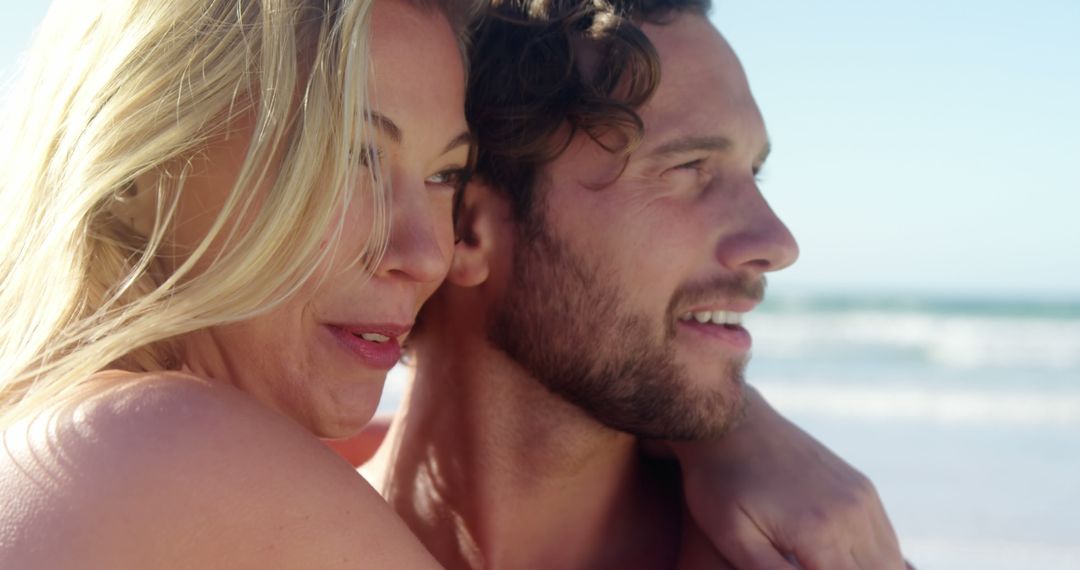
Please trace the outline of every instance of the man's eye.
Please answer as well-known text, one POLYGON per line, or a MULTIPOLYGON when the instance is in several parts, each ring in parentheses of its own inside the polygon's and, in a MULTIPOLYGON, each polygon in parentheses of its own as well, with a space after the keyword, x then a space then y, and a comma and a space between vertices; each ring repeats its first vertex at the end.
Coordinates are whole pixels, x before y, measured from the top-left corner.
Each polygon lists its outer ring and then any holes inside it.
POLYGON ((678 169, 697 170, 702 168, 706 162, 704 158, 701 158, 678 165, 673 168, 678 169))
POLYGON ((671 177, 671 180, 681 183, 688 183, 692 182, 696 185, 703 181, 711 178, 711 172, 709 167, 707 158, 698 158, 668 168, 662 175, 666 178, 671 177))
POLYGON ((456 188, 462 184, 465 180, 465 169, 448 169, 437 173, 427 178, 425 181, 430 184, 442 185, 456 188))

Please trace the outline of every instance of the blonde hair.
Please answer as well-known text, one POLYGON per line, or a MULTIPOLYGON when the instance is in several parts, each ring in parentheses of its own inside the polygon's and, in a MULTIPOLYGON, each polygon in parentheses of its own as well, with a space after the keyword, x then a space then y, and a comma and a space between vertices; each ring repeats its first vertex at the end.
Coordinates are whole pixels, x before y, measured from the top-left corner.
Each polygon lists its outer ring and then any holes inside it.
POLYGON ((356 160, 352 153, 365 138, 370 0, 74 0, 54 2, 11 96, 0 141, 0 367, 0 427, 78 391, 94 373, 110 367, 143 372, 177 367, 175 337, 191 331, 246 319, 274 307, 313 276, 340 236, 344 221, 342 213, 357 189, 371 193, 371 232, 358 257, 371 267, 385 250, 389 225, 387 192, 372 168, 370 183, 354 188, 356 160), (163 271, 159 260, 192 157, 212 138, 226 133, 232 120, 246 113, 256 118, 252 138, 241 172, 209 234, 174 269, 163 271), (137 233, 114 213, 133 191, 135 179, 148 175, 159 182, 138 192, 153 192, 157 213, 150 232, 137 233), (248 214, 253 222, 241 233, 227 222, 248 214), (213 240, 228 244, 213 255, 207 250, 213 240), (256 205, 254 188, 269 187, 256 205), (329 247, 319 245, 330 234, 329 247))

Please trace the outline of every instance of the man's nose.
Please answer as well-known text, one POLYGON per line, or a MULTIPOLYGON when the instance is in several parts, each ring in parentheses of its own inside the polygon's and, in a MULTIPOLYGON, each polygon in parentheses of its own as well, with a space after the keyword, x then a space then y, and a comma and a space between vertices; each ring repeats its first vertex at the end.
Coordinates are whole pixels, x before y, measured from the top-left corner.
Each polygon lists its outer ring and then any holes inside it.
POLYGON ((428 200, 426 183, 418 177, 394 176, 390 194, 390 233, 386 251, 376 271, 377 275, 385 277, 397 277, 410 281, 425 283, 442 281, 449 269, 450 252, 444 251, 438 238, 438 224, 450 225, 452 220, 437 220, 428 200))
POLYGON ((716 254, 720 262, 733 272, 751 272, 762 273, 780 270, 793 264, 798 258, 799 250, 796 240, 788 229, 771 208, 755 184, 750 184, 739 190, 735 202, 726 204, 725 210, 728 221, 725 231, 717 246, 716 254))

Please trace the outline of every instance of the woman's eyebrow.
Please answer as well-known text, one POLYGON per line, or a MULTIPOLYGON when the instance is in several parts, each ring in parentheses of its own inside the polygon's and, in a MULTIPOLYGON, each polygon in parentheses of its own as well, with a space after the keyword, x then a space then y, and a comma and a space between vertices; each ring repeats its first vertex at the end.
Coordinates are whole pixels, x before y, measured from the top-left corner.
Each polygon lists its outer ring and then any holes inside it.
MULTIPOLYGON (((388 137, 394 143, 399 144, 403 141, 404 135, 402 129, 390 118, 377 111, 370 110, 365 113, 365 118, 388 137)), ((443 155, 458 147, 470 145, 474 142, 471 133, 466 129, 451 139, 451 141, 443 148, 443 155)))
POLYGON ((472 134, 468 131, 463 131, 451 140, 446 146, 443 151, 443 154, 448 153, 458 147, 463 146, 468 146, 473 144, 473 139, 472 134))
POLYGON ((365 118, 379 130, 383 132, 392 142, 400 144, 403 139, 403 133, 396 123, 384 115, 376 111, 370 110, 365 112, 365 118))

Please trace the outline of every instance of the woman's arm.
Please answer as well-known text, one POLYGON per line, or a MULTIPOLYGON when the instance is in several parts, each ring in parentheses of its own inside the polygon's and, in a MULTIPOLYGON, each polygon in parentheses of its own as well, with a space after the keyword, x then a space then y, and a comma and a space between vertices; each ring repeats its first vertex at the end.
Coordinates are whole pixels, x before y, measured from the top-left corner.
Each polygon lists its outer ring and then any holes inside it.
POLYGON ((807 570, 828 569, 904 570, 905 566, 896 536, 872 482, 799 428, 778 414, 754 388, 747 386, 747 418, 720 440, 667 444, 681 463, 687 504, 692 517, 724 557, 738 568, 795 568, 792 559, 807 570))
MULTIPOLYGON (((723 439, 690 443, 651 443, 646 445, 652 454, 676 455, 681 464, 688 506, 693 518, 718 551, 739 568, 795 568, 790 560, 796 558, 804 569, 863 568, 877 570, 904 567, 894 531, 871 481, 779 414, 751 387, 747 387, 747 414, 745 420, 723 439)), ((357 437, 327 443, 357 467, 372 456, 388 430, 389 418, 374 421, 357 437)))

